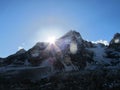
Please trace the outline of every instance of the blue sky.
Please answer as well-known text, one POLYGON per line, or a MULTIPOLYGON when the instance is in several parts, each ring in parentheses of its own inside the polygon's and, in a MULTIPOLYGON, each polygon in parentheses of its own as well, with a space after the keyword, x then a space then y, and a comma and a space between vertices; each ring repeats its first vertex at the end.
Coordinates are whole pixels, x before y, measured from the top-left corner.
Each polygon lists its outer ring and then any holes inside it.
POLYGON ((120 0, 0 0, 0 34, 1 32, 0 39, 0 57, 4 57, 14 53, 18 50, 18 47, 23 47, 27 49, 31 48, 37 41, 45 41, 46 37, 49 36, 55 35, 57 38, 61 36, 68 31, 72 29, 73 29, 81 33, 82 37, 85 39, 93 41, 100 40, 105 40, 110 41, 110 40, 116 32, 120 32, 120 0))

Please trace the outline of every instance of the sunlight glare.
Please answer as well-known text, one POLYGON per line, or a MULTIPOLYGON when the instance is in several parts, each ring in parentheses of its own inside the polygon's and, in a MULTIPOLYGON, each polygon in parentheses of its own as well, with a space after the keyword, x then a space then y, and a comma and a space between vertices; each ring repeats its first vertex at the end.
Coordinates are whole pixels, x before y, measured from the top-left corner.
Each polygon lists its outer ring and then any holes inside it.
POLYGON ((48 38, 48 42, 51 44, 55 44, 55 40, 56 40, 54 36, 48 38))

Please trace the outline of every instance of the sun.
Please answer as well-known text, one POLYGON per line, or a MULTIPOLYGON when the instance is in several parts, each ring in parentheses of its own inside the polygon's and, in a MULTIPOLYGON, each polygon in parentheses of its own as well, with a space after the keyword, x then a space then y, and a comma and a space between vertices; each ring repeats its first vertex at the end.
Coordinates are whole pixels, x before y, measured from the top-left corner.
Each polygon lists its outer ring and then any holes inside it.
POLYGON ((55 44, 56 39, 53 35, 52 37, 49 37, 47 41, 48 42, 51 44, 55 44))

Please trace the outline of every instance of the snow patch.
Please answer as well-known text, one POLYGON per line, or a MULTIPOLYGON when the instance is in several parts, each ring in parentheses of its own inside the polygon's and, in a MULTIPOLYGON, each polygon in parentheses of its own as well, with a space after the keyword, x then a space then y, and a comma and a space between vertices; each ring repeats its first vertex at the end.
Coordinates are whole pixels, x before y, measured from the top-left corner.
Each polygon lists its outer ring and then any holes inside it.
POLYGON ((105 40, 99 40, 95 41, 92 41, 92 43, 99 44, 97 43, 101 43, 105 45, 109 45, 109 42, 105 40))
POLYGON ((110 59, 103 57, 106 55, 105 50, 106 48, 101 46, 100 44, 97 44, 95 48, 90 48, 88 49, 93 51, 95 55, 94 56, 94 60, 102 64, 105 63, 111 64, 110 63, 110 59))
POLYGON ((32 53, 32 57, 38 57, 39 55, 39 53, 32 53))

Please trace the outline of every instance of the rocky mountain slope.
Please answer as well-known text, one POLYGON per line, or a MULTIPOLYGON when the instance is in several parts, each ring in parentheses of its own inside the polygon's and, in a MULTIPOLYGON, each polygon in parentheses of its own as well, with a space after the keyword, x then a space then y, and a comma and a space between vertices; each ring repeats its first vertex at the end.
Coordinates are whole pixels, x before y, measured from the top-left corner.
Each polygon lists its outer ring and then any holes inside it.
POLYGON ((42 42, 38 42, 37 44, 27 51, 23 49, 20 50, 14 54, 9 56, 5 58, 0 58, 0 78, 4 83, 0 82, 0 88, 1 90, 5 87, 7 82, 12 82, 8 84, 6 88, 10 88, 13 89, 12 86, 13 84, 14 88, 21 88, 21 86, 14 86, 17 84, 15 84, 19 79, 21 85, 26 85, 26 87, 22 89, 28 89, 29 85, 33 85, 34 86, 30 88, 39 87, 34 89, 53 90, 53 89, 57 90, 70 89, 71 84, 73 86, 71 90, 76 88, 77 90, 81 89, 84 90, 88 89, 91 90, 95 89, 98 90, 102 88, 102 89, 107 90, 115 88, 115 89, 120 88, 120 77, 117 75, 120 75, 119 70, 120 72, 120 33, 116 33, 110 42, 111 43, 107 46, 101 43, 96 44, 85 40, 82 37, 79 32, 73 31, 69 31, 68 33, 56 40, 55 44, 51 44, 42 42), (101 77, 103 76, 104 77, 100 79, 104 81, 100 81, 99 76, 101 77), (96 87, 96 83, 101 84, 96 87), (88 84, 89 88, 84 87, 88 84), (27 81, 28 87, 26 84, 27 81), (113 75, 113 77, 110 76, 113 75), (56 85, 58 86, 53 86, 56 85))

